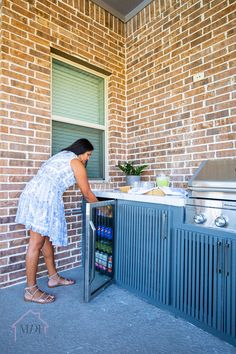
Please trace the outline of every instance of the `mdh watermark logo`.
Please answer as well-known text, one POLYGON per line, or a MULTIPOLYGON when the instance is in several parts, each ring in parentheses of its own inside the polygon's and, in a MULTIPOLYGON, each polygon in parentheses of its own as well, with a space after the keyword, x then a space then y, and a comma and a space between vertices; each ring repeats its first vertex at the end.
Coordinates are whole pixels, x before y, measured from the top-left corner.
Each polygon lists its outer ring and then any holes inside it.
POLYGON ((46 333, 49 326, 48 325, 41 317, 39 312, 33 312, 32 310, 28 310, 26 313, 21 316, 18 320, 13 323, 11 327, 12 327, 14 334, 14 339, 16 342, 17 338, 21 338, 25 336, 37 336, 42 335, 46 336, 46 333))

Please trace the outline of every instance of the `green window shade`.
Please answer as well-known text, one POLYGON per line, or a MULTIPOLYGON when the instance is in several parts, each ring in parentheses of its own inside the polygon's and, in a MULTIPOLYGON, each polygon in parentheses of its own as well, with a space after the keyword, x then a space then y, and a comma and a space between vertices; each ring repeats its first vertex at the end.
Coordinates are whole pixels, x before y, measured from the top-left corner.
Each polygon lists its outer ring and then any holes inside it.
POLYGON ((89 140, 92 144, 94 146, 94 150, 90 159, 87 166, 88 177, 91 179, 104 179, 104 131, 72 124, 56 121, 52 121, 52 154, 55 154, 72 144, 75 141, 81 138, 85 138, 89 140))
POLYGON ((53 115, 87 122, 95 124, 104 125, 104 79, 63 62, 53 59, 52 68, 52 111, 53 115))
POLYGON ((52 112, 53 116, 52 129, 52 153, 54 154, 58 152, 80 138, 87 138, 94 145, 94 151, 87 167, 88 175, 90 179, 105 179, 104 164, 105 166, 105 150, 104 146, 105 136, 105 114, 104 110, 105 104, 104 94, 105 90, 104 78, 93 74, 72 65, 53 59, 52 66, 52 112))

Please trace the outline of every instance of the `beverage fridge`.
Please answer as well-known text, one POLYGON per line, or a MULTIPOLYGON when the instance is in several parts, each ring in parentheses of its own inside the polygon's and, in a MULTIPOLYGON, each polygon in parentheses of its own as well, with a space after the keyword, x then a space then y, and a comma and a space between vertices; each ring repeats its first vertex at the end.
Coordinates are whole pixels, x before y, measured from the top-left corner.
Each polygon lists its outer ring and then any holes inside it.
POLYGON ((115 223, 115 200, 107 200, 105 201, 100 201, 96 203, 85 203, 84 208, 85 212, 84 219, 83 237, 84 267, 84 298, 85 302, 89 302, 96 295, 112 283, 114 275, 114 251, 115 243, 114 245, 115 223))

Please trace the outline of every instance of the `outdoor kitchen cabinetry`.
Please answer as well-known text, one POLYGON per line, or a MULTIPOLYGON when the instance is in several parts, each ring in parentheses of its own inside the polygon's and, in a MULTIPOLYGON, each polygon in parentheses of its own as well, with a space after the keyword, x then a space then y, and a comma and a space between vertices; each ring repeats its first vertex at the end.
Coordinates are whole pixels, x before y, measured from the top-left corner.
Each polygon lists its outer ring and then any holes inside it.
POLYGON ((174 308, 189 317, 194 319, 224 335, 235 340, 236 336, 236 266, 236 238, 232 234, 216 230, 194 228, 190 228, 186 227, 176 229, 174 235, 173 293, 173 304, 174 308))
POLYGON ((118 200, 117 209, 117 227, 116 248, 117 252, 116 257, 116 268, 115 280, 121 285, 147 298, 153 302, 168 305, 170 302, 170 245, 171 241, 170 224, 170 208, 166 205, 159 205, 118 200))

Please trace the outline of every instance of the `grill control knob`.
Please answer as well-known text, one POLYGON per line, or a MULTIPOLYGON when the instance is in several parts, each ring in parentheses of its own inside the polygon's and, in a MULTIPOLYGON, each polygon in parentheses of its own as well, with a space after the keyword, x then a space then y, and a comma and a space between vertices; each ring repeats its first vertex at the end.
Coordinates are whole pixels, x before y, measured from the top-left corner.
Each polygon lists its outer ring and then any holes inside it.
POLYGON ((206 220, 207 219, 205 215, 206 214, 196 214, 193 219, 195 220, 193 221, 197 224, 203 224, 206 220))
POLYGON ((225 227, 227 225, 228 221, 226 217, 222 215, 218 217, 215 219, 215 225, 218 227, 225 227))

